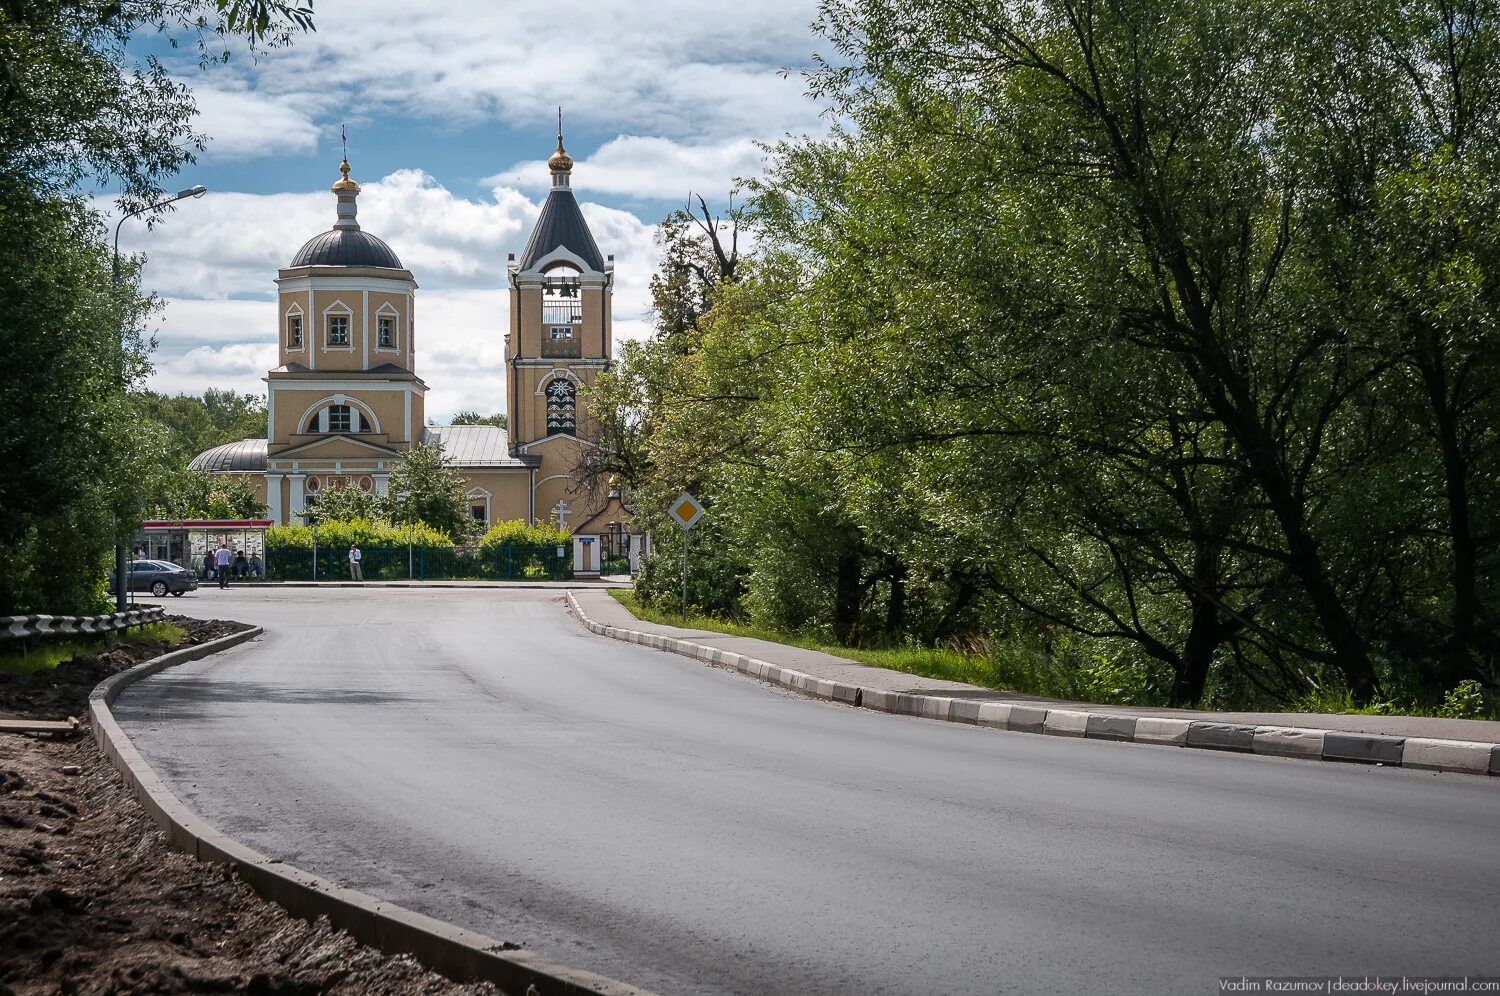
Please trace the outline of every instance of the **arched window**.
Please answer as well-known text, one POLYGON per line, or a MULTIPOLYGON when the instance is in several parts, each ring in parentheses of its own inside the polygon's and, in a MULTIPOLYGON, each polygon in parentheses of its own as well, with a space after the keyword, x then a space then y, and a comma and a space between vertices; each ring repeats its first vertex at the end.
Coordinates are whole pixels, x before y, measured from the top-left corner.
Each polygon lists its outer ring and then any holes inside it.
POLYGON ((356 408, 347 404, 334 404, 319 410, 309 420, 305 431, 309 433, 356 433, 373 431, 373 427, 369 419, 356 408))
POLYGON ((576 387, 571 381, 563 378, 557 378, 550 382, 546 387, 547 409, 547 423, 546 430, 548 435, 559 433, 573 435, 576 430, 576 387))

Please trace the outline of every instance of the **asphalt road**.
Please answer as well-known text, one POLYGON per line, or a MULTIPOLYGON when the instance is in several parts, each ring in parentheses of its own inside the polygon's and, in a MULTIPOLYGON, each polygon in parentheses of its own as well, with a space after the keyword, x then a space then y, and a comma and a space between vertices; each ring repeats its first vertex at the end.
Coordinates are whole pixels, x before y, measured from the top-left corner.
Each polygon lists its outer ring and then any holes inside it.
POLYGON ((170 786, 211 823, 267 854, 342 883, 600 973, 668 993, 1213 993, 1222 975, 1500 974, 1500 780, 1014 734, 869 712, 795 697, 720 668, 590 635, 568 616, 555 591, 231 589, 171 600, 169 610, 264 624, 265 639, 152 678, 124 693, 115 707, 123 725, 170 786))

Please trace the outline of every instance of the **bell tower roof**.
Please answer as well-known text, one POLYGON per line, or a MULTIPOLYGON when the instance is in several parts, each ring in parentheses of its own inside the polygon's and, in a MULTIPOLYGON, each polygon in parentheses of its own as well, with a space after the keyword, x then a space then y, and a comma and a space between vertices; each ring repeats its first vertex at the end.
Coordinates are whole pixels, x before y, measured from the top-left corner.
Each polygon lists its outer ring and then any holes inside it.
POLYGON ((535 226, 518 262, 518 270, 527 270, 558 249, 565 249, 581 259, 591 271, 604 272, 605 263, 574 196, 570 182, 573 160, 565 150, 563 141, 561 109, 559 107, 557 148, 547 163, 552 175, 552 186, 535 226))

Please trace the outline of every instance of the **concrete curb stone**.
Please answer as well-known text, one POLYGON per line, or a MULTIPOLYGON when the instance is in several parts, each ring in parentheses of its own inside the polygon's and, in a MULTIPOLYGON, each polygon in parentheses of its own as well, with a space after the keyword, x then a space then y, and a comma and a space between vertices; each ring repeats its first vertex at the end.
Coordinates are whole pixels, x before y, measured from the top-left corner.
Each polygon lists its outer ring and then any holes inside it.
POLYGON ((1265 726, 1256 727, 1252 739, 1252 752, 1277 756, 1322 759, 1325 731, 1265 726))
POLYGON ((1405 738, 1328 731, 1325 735, 1322 756, 1324 760, 1334 760, 1358 763, 1401 765, 1405 738))
POLYGON ((1015 732, 1268 755, 1312 760, 1405 766, 1426 770, 1500 775, 1500 744, 1394 737, 1294 727, 1254 726, 1162 717, 1134 717, 1006 702, 898 692, 831 681, 742 655, 666 636, 600 624, 587 615, 572 589, 565 598, 570 610, 590 632, 619 640, 673 651, 809 695, 868 709, 1015 732))
POLYGON ((424 966, 455 981, 489 981, 508 993, 541 996, 579 996, 590 993, 608 996, 652 996, 648 991, 585 971, 573 969, 526 950, 503 951, 499 941, 414 912, 351 889, 347 889, 282 862, 273 861, 205 824, 166 787, 118 724, 109 706, 129 686, 162 670, 237 646, 263 634, 260 626, 155 658, 103 681, 90 693, 89 716, 97 745, 124 779, 136 799, 164 832, 171 846, 202 861, 228 864, 258 895, 285 908, 291 915, 310 920, 322 916, 361 942, 389 954, 409 954, 424 966))

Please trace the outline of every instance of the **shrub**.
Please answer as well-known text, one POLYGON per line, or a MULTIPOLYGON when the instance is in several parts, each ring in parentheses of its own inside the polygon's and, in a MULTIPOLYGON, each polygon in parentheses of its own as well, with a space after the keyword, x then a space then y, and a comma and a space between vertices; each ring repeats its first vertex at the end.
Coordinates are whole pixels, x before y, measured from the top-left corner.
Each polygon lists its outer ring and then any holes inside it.
MULTIPOLYGON (((398 526, 381 520, 356 519, 347 521, 319 522, 317 540, 319 546, 335 547, 356 544, 362 547, 404 547, 408 545, 425 548, 452 547, 452 542, 445 534, 422 523, 405 526, 398 526)), ((313 545, 313 529, 309 526, 295 524, 271 527, 266 534, 267 550, 293 548, 311 549, 313 545)))
POLYGON ((1471 679, 1462 681, 1446 694, 1442 703, 1438 710, 1438 715, 1445 718, 1464 719, 1483 719, 1489 715, 1481 683, 1471 679))
POLYGON ((572 546, 569 532, 550 523, 529 524, 520 519, 497 522, 482 537, 479 544, 480 548, 486 550, 506 546, 572 546))

